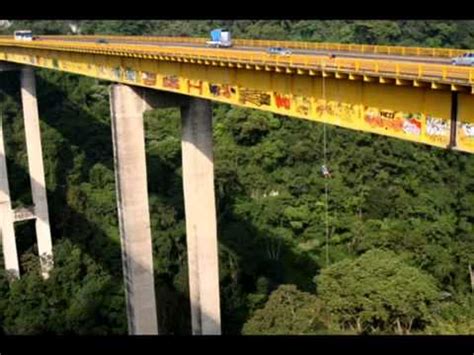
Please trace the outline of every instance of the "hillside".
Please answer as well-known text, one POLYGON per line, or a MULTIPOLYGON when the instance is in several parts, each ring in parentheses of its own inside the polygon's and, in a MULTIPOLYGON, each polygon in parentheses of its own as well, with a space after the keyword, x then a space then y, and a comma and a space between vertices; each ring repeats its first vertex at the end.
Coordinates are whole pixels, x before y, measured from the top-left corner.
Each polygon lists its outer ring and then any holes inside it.
MULTIPOLYGON (((467 266, 474 263, 474 156, 364 133, 327 126, 328 165, 333 177, 327 180, 320 174, 323 161, 323 125, 278 115, 214 103, 214 147, 219 246, 222 322, 225 334, 473 334, 474 300, 467 266), (325 182, 328 186, 328 221, 325 217, 325 182), (326 243, 326 221, 329 226, 329 243, 326 243)), ((41 69, 37 71, 37 86, 49 207, 55 251, 55 268, 49 280, 43 281, 39 274, 33 222, 24 222, 16 226, 18 248, 21 255, 22 278, 9 287, 4 274, 0 272, 0 333, 9 334, 127 334, 127 329, 116 206, 107 82, 41 69)), ((212 27, 224 25, 231 29, 235 38, 259 38, 333 42, 474 48, 474 21, 75 21, 14 21, 0 28, 0 35, 27 28, 39 34, 65 34, 74 31, 83 34, 171 35, 176 34, 204 37, 212 27)), ((180 122, 178 109, 161 109, 148 113, 145 119, 149 190, 160 331, 167 334, 190 334, 184 211, 181 175, 180 122)), ((1 73, 0 112, 4 120, 10 187, 15 206, 31 204, 18 77, 15 73, 1 73)))

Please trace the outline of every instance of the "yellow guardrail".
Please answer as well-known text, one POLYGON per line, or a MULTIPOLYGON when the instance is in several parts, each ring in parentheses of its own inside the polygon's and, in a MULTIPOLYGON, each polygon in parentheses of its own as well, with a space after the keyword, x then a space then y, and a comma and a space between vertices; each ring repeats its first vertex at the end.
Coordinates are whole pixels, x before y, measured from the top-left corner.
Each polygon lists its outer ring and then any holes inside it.
POLYGON ((202 61, 206 64, 213 64, 213 62, 228 62, 267 66, 287 67, 347 72, 351 74, 384 76, 400 78, 419 79, 450 82, 454 84, 469 85, 473 84, 474 76, 474 69, 467 67, 460 67, 448 65, 412 63, 408 62, 366 59, 338 58, 331 59, 327 56, 292 55, 284 56, 273 55, 263 51, 259 52, 240 50, 225 51, 211 48, 198 48, 174 46, 160 47, 152 47, 144 45, 124 44, 106 44, 71 42, 56 40, 47 40, 35 42, 18 41, 0 38, 0 47, 30 48, 72 52, 99 53, 107 55, 112 55, 147 58, 158 58, 167 60, 202 61))

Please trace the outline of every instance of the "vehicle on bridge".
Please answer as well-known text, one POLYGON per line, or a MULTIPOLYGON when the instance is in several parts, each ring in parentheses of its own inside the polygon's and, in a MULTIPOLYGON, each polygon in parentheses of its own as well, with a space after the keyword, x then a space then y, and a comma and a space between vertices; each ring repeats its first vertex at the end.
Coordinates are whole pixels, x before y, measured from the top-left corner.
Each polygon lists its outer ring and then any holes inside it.
POLYGON ((19 40, 32 41, 33 39, 32 31, 28 30, 20 30, 14 32, 14 38, 15 40, 19 40))
POLYGON ((270 54, 287 55, 293 54, 291 53, 293 52, 289 49, 287 49, 279 47, 271 47, 266 51, 270 54))
POLYGON ((101 39, 97 39, 96 43, 101 44, 107 44, 109 43, 108 40, 107 40, 103 38, 99 38, 101 39))
POLYGON ((452 63, 453 65, 457 65, 474 66, 474 53, 466 53, 461 56, 456 57, 452 59, 452 63))
POLYGON ((228 48, 233 46, 232 45, 231 34, 229 30, 223 29, 215 29, 210 32, 211 37, 211 41, 208 41, 207 44, 208 46, 217 48, 224 47, 228 48))

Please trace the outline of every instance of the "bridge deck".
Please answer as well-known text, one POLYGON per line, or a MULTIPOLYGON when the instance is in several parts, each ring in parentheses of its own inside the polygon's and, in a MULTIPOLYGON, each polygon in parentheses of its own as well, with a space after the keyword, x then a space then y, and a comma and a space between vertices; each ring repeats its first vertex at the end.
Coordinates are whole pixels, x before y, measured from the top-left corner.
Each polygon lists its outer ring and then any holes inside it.
POLYGON ((461 54, 461 50, 393 48, 345 45, 308 44, 295 42, 236 40, 233 48, 227 49, 206 48, 205 39, 148 37, 85 36, 44 36, 32 41, 16 41, 9 37, 0 37, 0 60, 64 71, 102 79, 188 95, 336 125, 347 128, 370 132, 440 147, 448 147, 474 153, 474 101, 472 96, 474 81, 474 68, 450 65, 450 56, 461 54), (287 56, 269 54, 266 49, 271 45, 294 48, 292 54, 287 56), (335 59, 327 55, 337 50, 335 59), (97 43, 105 37, 108 43, 97 43))

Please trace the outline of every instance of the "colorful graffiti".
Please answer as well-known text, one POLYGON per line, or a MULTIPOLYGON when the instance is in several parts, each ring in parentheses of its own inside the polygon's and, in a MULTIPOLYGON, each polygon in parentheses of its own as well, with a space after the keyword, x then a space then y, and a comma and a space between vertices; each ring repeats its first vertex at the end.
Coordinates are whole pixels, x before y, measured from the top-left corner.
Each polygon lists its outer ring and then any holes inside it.
POLYGON ((311 101, 307 97, 301 96, 294 96, 294 101, 297 113, 300 114, 307 116, 311 111, 311 101))
POLYGON ((136 71, 130 68, 126 68, 125 73, 125 79, 129 81, 137 81, 137 76, 136 71))
POLYGON ((122 72, 121 67, 115 67, 113 70, 113 76, 116 78, 114 79, 120 80, 122 75, 122 72))
POLYGON ((169 88, 179 90, 180 88, 179 78, 175 75, 170 75, 168 76, 164 76, 163 79, 163 86, 169 88))
POLYGON ((239 101, 242 105, 248 102, 253 104, 259 107, 260 106, 265 105, 269 106, 271 103, 271 96, 268 94, 259 90, 252 89, 240 88, 239 90, 240 98, 239 96, 239 101))
POLYGON ((277 108, 283 108, 289 110, 291 106, 291 96, 289 95, 285 95, 274 92, 275 102, 277 108))
POLYGON ((217 97, 221 96, 226 98, 230 98, 232 95, 236 94, 236 89, 230 85, 228 84, 217 84, 209 83, 209 91, 213 96, 217 97))
POLYGON ((157 77, 155 73, 146 72, 142 72, 141 75, 142 80, 143 84, 150 86, 154 86, 156 85, 157 77))
POLYGON ((191 90, 197 90, 198 95, 202 95, 202 81, 200 80, 196 80, 188 79, 187 82, 188 89, 187 90, 188 93, 191 93, 191 90))
POLYGON ((335 101, 331 101, 327 102, 321 99, 317 101, 315 110, 317 115, 321 117, 326 116, 327 119, 335 121, 341 120, 350 122, 354 120, 360 119, 363 110, 361 105, 357 105, 341 102, 335 101))
POLYGON ((436 118, 431 116, 427 116, 426 123, 426 131, 427 135, 439 138, 448 137, 450 132, 450 126, 449 122, 441 118, 436 118))
POLYGON ((461 126, 461 131, 465 137, 472 139, 474 138, 474 123, 462 123, 461 126))
POLYGON ((408 117, 403 120, 403 131, 407 134, 415 135, 418 136, 421 134, 422 122, 418 119, 415 117, 408 117))
POLYGON ((364 119, 371 127, 378 128, 382 128, 386 130, 391 130, 399 132, 403 132, 410 135, 420 135, 422 128, 422 121, 424 117, 422 113, 406 113, 398 111, 386 110, 379 110, 378 108, 370 107, 366 107, 365 110, 364 119))

